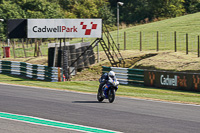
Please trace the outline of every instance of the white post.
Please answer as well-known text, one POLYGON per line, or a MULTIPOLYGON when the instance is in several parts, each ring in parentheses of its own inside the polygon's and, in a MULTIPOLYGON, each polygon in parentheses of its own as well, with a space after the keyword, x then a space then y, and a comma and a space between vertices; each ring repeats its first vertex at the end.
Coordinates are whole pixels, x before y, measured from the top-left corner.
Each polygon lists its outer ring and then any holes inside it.
POLYGON ((122 6, 123 6, 124 3, 122 2, 117 2, 117 39, 118 49, 120 49, 119 38, 119 5, 122 6))
POLYGON ((7 40, 8 46, 10 46, 10 39, 7 40))

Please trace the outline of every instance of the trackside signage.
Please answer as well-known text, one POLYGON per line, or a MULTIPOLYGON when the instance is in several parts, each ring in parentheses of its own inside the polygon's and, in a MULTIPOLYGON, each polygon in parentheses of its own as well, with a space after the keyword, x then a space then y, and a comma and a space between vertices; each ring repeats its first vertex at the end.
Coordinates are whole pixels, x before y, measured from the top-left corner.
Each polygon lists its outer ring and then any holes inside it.
POLYGON ((102 34, 102 19, 28 19, 28 38, 101 38, 102 34))
POLYGON ((144 84, 148 86, 163 87, 163 88, 178 89, 194 91, 200 91, 200 74, 198 73, 180 72, 163 71, 149 70, 145 70, 144 75, 144 84))

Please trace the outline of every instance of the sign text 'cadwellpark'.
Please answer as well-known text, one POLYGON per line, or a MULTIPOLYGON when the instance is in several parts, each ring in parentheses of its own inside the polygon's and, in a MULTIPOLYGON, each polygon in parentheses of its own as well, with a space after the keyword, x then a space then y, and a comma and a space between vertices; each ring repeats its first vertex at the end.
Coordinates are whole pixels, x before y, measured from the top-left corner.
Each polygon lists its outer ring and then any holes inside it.
POLYGON ((100 19, 28 19, 28 38, 85 38, 89 37, 94 38, 101 38, 102 34, 102 20, 100 19))

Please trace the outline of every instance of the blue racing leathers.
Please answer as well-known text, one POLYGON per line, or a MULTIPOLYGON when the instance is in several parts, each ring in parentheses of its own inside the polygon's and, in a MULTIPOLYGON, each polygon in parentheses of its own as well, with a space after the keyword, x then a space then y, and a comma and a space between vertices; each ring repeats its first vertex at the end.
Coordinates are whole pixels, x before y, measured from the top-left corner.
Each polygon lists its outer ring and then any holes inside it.
POLYGON ((99 80, 100 83, 99 88, 99 89, 103 87, 103 86, 107 81, 109 78, 108 77, 108 73, 104 73, 106 74, 103 74, 99 80))

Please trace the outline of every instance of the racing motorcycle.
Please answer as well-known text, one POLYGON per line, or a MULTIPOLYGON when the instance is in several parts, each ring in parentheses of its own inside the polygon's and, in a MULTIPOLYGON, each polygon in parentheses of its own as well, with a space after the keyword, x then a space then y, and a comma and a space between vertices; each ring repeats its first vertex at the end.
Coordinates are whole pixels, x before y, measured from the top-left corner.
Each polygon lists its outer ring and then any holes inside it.
POLYGON ((114 80, 110 78, 109 79, 103 87, 98 90, 97 97, 98 101, 101 102, 105 99, 109 99, 107 100, 111 103, 114 101, 115 97, 115 92, 117 91, 119 83, 117 80, 114 80), (105 92, 104 92, 105 88, 106 87, 108 88, 106 92, 105 92), (106 93, 108 94, 104 94, 106 93), (105 96, 107 95, 107 97, 105 96))

